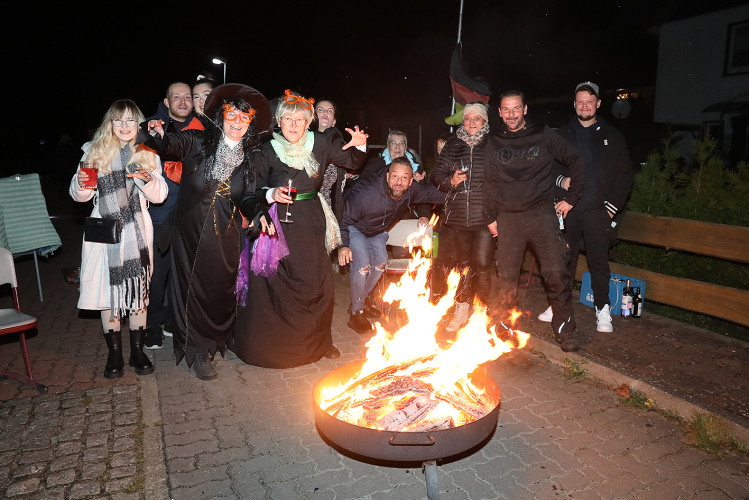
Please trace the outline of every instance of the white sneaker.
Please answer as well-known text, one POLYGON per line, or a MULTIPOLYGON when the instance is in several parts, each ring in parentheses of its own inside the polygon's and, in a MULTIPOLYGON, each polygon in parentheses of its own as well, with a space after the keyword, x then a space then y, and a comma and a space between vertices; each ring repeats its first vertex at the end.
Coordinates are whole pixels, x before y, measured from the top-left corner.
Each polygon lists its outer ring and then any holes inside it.
POLYGON ((604 307, 600 309, 600 310, 596 308, 596 316, 597 332, 613 332, 613 328, 609 305, 605 305, 604 307))
POLYGON ((173 333, 172 333, 168 331, 164 328, 164 325, 162 325, 162 330, 164 337, 173 337, 173 333))
POLYGON ((553 312, 551 306, 549 306, 545 311, 538 315, 538 320, 549 323, 552 321, 553 316, 553 312))
POLYGON ((455 305, 453 316, 451 323, 447 326, 446 330, 451 332, 459 330, 467 321, 469 317, 470 309, 470 303, 462 303, 458 302, 455 305))

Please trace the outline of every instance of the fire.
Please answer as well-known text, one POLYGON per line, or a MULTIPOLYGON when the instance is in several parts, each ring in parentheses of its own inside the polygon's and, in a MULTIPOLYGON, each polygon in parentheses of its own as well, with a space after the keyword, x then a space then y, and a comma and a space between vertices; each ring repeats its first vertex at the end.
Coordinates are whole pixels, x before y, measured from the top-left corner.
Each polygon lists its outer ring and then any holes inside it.
POLYGON ((422 227, 421 234, 415 232, 409 242, 423 240, 424 253, 414 252, 408 270, 399 281, 389 286, 382 300, 391 304, 395 303, 408 320, 399 330, 392 332, 379 322, 375 323, 375 334, 367 343, 366 358, 359 373, 347 382, 336 387, 325 388, 321 393, 320 407, 338 419, 364 426, 390 430, 420 430, 463 425, 479 418, 493 409, 500 401, 487 401, 481 389, 474 386, 469 375, 483 364, 526 344, 531 335, 505 326, 505 320, 511 327, 523 313, 513 309, 501 324, 486 330, 490 322, 485 305, 475 302, 469 322, 450 340, 439 342, 437 336, 440 321, 454 301, 461 275, 453 270, 448 277, 448 291, 436 304, 430 303, 427 281, 431 261, 428 257, 431 247, 429 238, 424 238, 422 227))

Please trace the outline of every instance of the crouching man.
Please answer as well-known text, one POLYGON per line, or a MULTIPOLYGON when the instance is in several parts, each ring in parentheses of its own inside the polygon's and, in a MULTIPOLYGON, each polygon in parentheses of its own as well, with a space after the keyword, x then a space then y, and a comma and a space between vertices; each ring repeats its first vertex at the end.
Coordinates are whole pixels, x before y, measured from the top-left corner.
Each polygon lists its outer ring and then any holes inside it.
POLYGON ((447 195, 429 184, 413 184, 413 169, 408 159, 402 156, 392 160, 385 171, 362 180, 344 195, 344 215, 341 224, 341 233, 343 244, 338 253, 339 265, 352 264, 350 275, 351 301, 351 312, 348 326, 359 333, 369 333, 373 328, 364 315, 365 299, 375 286, 383 274, 388 257, 386 247, 389 230, 411 210, 415 208, 421 224, 427 224, 432 205, 445 203, 447 195))

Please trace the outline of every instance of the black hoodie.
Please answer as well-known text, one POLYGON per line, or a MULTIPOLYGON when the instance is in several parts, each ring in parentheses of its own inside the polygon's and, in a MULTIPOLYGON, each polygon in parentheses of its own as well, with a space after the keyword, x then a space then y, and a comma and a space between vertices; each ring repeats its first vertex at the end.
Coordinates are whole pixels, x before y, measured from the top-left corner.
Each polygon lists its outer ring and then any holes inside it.
POLYGON ((499 133, 490 137, 486 155, 485 179, 487 190, 484 201, 484 217, 487 224, 495 222, 499 212, 521 212, 540 209, 553 206, 555 190, 554 160, 568 166, 571 179, 570 188, 565 199, 569 204, 574 205, 580 198, 583 190, 584 164, 582 159, 571 145, 547 126, 539 127, 527 121, 525 127, 513 133, 502 126, 499 133))

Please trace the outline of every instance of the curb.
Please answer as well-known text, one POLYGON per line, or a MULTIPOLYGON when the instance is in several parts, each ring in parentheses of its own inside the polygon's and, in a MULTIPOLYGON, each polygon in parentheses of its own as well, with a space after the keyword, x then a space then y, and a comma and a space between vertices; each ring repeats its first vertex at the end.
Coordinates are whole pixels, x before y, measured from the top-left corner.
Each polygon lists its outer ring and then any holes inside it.
POLYGON ((141 384, 141 405, 143 413, 144 433, 143 437, 144 443, 144 469, 145 484, 144 488, 145 498, 156 500, 170 500, 164 451, 162 417, 160 409, 158 385, 155 373, 154 375, 145 377, 139 377, 141 384))
POLYGON ((703 407, 678 397, 652 385, 600 364, 589 358, 574 352, 563 352, 556 344, 532 335, 530 344, 531 352, 538 352, 554 363, 564 368, 566 359, 586 365, 586 369, 591 376, 613 390, 618 389, 623 383, 637 391, 644 394, 657 403, 659 409, 676 411, 681 418, 690 419, 696 414, 709 414, 719 418, 725 422, 730 433, 736 438, 749 444, 749 428, 743 426, 708 408, 703 407))

